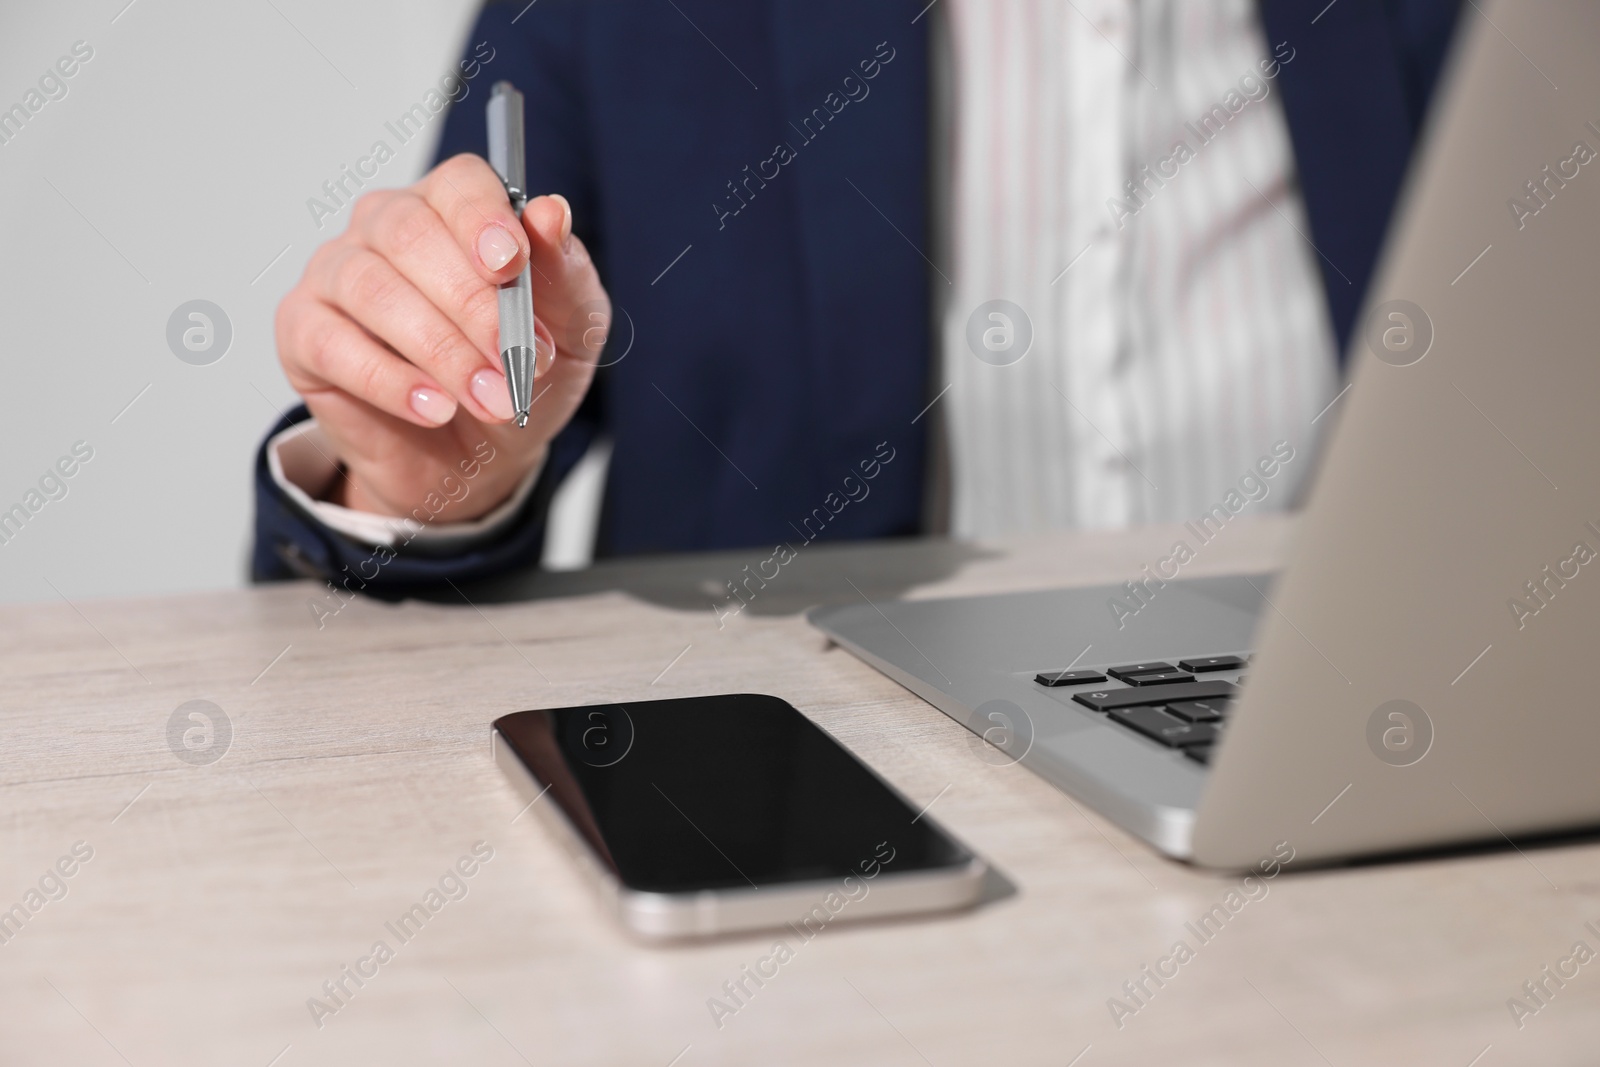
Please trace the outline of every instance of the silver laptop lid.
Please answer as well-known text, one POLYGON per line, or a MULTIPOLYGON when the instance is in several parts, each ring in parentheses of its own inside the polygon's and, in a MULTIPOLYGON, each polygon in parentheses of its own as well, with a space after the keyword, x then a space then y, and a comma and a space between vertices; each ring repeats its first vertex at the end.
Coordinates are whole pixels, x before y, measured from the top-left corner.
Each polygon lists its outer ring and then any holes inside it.
POLYGON ((1482 0, 1462 8, 1462 37, 1354 345, 1352 386, 1329 414, 1339 420, 1289 559, 1258 636, 1256 662, 1205 789, 1194 830, 1193 857, 1206 865, 1245 865, 1287 840, 1308 859, 1600 824, 1600 713, 1589 677, 1600 634, 1600 182, 1600 4, 1482 0))

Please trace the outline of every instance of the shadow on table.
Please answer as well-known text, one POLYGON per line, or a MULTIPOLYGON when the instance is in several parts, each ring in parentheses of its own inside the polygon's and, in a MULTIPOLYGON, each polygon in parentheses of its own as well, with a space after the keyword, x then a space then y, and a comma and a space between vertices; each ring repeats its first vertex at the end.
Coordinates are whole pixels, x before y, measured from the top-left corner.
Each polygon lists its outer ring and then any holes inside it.
POLYGON ((744 613, 767 616, 794 615, 813 606, 892 599, 915 587, 949 577, 971 561, 1000 556, 1000 552, 950 540, 921 538, 806 545, 781 567, 774 562, 771 548, 604 560, 582 571, 550 572, 536 568, 469 582, 408 590, 406 596, 443 604, 461 604, 463 597, 475 604, 520 602, 620 591, 657 606, 690 611, 735 612, 744 601, 744 613))

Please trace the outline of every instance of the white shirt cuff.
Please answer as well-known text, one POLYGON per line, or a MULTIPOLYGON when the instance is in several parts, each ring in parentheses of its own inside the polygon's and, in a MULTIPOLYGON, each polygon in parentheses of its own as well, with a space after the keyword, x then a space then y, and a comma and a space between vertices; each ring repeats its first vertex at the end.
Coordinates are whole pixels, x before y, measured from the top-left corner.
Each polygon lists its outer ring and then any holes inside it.
MULTIPOLYGON (((399 544, 425 546, 428 554, 448 554, 463 551, 492 539, 508 526, 529 497, 544 465, 533 468, 504 503, 477 519, 463 522, 435 523, 412 516, 389 516, 356 510, 318 499, 340 474, 331 443, 314 418, 296 424, 273 436, 265 446, 270 475, 281 490, 307 513, 327 527, 367 545, 393 547, 399 544)), ((470 486, 470 480, 463 472, 459 480, 470 486)), ((418 508, 426 516, 427 507, 418 508)))

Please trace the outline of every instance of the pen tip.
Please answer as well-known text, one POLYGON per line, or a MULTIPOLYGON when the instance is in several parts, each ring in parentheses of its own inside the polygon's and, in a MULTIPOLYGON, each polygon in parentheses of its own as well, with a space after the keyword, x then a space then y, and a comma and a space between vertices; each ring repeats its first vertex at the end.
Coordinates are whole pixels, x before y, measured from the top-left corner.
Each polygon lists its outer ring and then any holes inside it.
POLYGON ((525 428, 529 418, 528 413, 524 412, 518 414, 516 418, 516 423, 519 428, 525 428))

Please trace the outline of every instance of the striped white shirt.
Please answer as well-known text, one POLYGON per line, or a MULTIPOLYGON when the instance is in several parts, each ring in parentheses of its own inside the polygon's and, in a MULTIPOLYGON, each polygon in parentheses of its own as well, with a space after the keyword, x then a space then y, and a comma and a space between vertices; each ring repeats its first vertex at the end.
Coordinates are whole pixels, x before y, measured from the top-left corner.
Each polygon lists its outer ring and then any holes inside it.
POLYGON ((1283 468, 1260 507, 1283 506, 1309 467, 1311 420, 1334 395, 1333 337, 1294 174, 1289 137, 1274 79, 1294 50, 1264 42, 1251 0, 946 0, 953 80, 952 148, 949 205, 950 290, 943 322, 943 420, 949 435, 953 534, 967 538, 1063 527, 1110 527, 1194 517, 1215 504, 1278 441, 1288 441, 1308 458, 1283 468), (977 331, 968 328, 976 308, 998 298, 1020 307, 1032 329, 1032 347, 1015 363, 1016 348, 979 359, 968 339, 992 328, 994 345, 1019 338, 1026 325, 980 314, 977 331))

